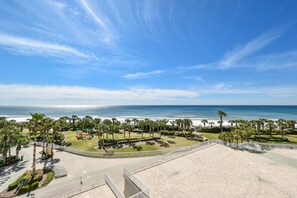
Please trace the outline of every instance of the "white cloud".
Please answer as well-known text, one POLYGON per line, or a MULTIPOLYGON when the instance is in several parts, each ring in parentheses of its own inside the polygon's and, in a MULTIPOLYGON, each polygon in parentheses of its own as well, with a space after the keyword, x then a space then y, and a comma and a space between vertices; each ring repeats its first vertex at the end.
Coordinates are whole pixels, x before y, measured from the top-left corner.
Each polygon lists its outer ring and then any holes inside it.
POLYGON ((123 77, 125 78, 128 79, 139 79, 152 77, 152 76, 164 73, 167 71, 163 70, 153 70, 155 71, 146 72, 142 72, 127 74, 123 77))
POLYGON ((32 99, 32 101, 47 100, 45 101, 57 100, 67 102, 75 101, 79 102, 94 101, 100 103, 100 101, 115 101, 121 103, 124 101, 131 101, 138 100, 142 101, 157 100, 174 100, 180 98, 185 98, 183 99, 198 97, 198 93, 190 90, 168 89, 139 88, 122 89, 114 90, 110 90, 90 87, 72 86, 64 86, 34 85, 12 84, 0 84, 0 90, 1 100, 15 100, 32 99))
POLYGON ((182 78, 189 80, 192 80, 205 83, 204 79, 202 77, 198 76, 186 76, 182 78))
MULTIPOLYGON (((249 87, 241 86, 235 86, 231 84, 223 83, 218 83, 206 89, 202 89, 198 91, 201 95, 206 94, 215 95, 213 94, 237 95, 248 96, 248 95, 252 96, 254 95, 266 97, 282 97, 282 98, 286 97, 290 97, 297 96, 297 86, 247 86, 249 87)), ((269 103, 269 101, 266 102, 269 103)))
POLYGON ((97 11, 96 13, 88 3, 86 0, 80 0, 81 4, 86 12, 92 19, 95 23, 99 25, 99 26, 102 31, 101 33, 102 39, 106 44, 113 46, 114 44, 114 40, 116 39, 115 32, 108 26, 106 20, 108 19, 104 19, 102 16, 101 17, 97 11))
POLYGON ((194 69, 205 69, 210 70, 215 69, 223 69, 244 68, 248 68, 260 70, 271 70, 297 67, 297 50, 290 51, 280 52, 261 55, 254 55, 259 51, 273 42, 273 41, 281 36, 281 31, 270 31, 263 34, 252 40, 244 45, 235 47, 234 49, 224 55, 223 58, 215 62, 196 65, 180 67, 177 67, 177 70, 182 71, 194 69))
POLYGON ((13 36, 5 34, 0 34, 0 47, 8 49, 12 54, 20 54, 29 56, 31 55, 46 56, 57 57, 62 59, 66 61, 73 61, 73 57, 75 60, 79 60, 81 62, 92 61, 90 60, 96 61, 98 58, 95 59, 94 55, 83 52, 69 46, 52 43, 36 40, 28 38, 13 36))
POLYGON ((280 33, 278 32, 274 32, 270 31, 263 34, 252 40, 243 46, 239 46, 230 52, 226 53, 223 59, 218 62, 219 67, 224 68, 226 68, 235 67, 238 62, 247 57, 257 52, 268 45, 273 41, 279 37, 280 37, 280 33))

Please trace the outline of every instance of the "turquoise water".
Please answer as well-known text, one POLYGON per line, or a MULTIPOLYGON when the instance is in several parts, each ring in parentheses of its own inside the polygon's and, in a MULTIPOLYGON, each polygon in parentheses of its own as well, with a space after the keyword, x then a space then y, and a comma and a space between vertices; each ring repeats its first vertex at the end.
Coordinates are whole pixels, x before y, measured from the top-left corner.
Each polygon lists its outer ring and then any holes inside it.
POLYGON ((43 113, 50 117, 57 118, 63 116, 67 116, 76 115, 81 117, 87 115, 105 118, 109 118, 113 117, 120 118, 165 118, 172 119, 181 118, 202 119, 217 120, 218 118, 216 114, 218 110, 224 110, 228 115, 225 120, 234 119, 246 119, 248 120, 261 118, 272 119, 277 119, 281 118, 286 119, 292 119, 297 120, 297 106, 232 106, 218 105, 202 106, 198 105, 188 106, 176 106, 170 105, 172 106, 0 106, 0 115, 19 120, 28 118, 30 113, 43 113))

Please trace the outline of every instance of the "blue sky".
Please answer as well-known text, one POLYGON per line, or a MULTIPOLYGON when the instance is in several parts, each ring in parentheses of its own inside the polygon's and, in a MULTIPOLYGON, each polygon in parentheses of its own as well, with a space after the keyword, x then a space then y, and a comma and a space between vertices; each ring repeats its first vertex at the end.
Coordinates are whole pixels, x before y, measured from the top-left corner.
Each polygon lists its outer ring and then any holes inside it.
POLYGON ((227 1, 215 0, 190 0, 186 1, 172 0, 122 1, 90 0, 58 1, 51 0, 37 1, 0 1, 0 55, 1 61, 0 84, 0 105, 45 105, 49 104, 94 105, 155 104, 297 104, 297 2, 293 0, 265 0, 261 1, 251 0, 231 0, 227 1))

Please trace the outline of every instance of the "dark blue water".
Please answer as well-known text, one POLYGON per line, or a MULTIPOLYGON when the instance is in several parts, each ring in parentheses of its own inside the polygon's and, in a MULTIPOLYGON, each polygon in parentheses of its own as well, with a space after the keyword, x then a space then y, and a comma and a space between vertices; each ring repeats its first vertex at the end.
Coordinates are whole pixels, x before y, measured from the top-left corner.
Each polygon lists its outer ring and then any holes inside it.
POLYGON ((59 118, 57 117, 76 115, 82 117, 87 115, 105 118, 109 118, 113 117, 120 118, 166 118, 170 119, 183 118, 189 118, 197 120, 201 119, 218 120, 217 111, 220 110, 225 111, 228 115, 225 120, 234 119, 246 119, 248 120, 261 118, 272 119, 277 119, 281 118, 286 119, 292 119, 297 120, 297 106, 243 106, 209 105, 211 106, 205 105, 194 106, 189 106, 0 106, 0 116, 5 116, 19 120, 30 117, 30 113, 42 113, 54 118, 59 118))

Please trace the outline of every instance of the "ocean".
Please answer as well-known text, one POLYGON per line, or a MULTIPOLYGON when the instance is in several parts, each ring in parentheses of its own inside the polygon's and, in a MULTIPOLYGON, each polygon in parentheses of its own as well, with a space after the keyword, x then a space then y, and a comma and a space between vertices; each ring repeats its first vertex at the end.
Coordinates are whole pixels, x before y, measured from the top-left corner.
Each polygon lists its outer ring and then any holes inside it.
POLYGON ((99 117, 104 119, 115 117, 120 120, 123 120, 127 118, 134 118, 141 119, 145 118, 156 119, 160 119, 165 118, 171 120, 182 118, 189 118, 197 123, 203 119, 206 119, 210 121, 218 121, 217 110, 223 110, 229 115, 223 120, 240 119, 244 119, 249 120, 263 118, 275 120, 279 118, 297 120, 297 106, 263 106, 258 105, 252 106, 234 105, 176 105, 160 106, 156 105, 144 106, 61 106, 0 106, 0 116, 5 116, 10 119, 14 119, 18 121, 24 121, 30 117, 30 113, 42 113, 53 118, 58 118, 64 116, 69 116, 76 115, 80 117, 83 117, 87 115, 95 117, 99 117))

